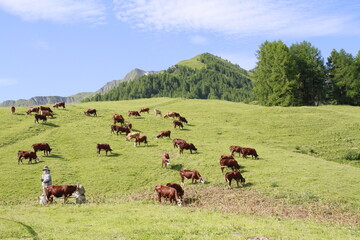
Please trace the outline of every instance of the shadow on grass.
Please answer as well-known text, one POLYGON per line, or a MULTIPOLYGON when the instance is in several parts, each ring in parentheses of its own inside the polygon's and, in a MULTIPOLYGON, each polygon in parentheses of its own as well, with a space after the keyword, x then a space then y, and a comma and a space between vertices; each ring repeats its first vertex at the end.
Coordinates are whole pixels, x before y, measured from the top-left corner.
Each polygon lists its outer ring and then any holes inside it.
POLYGON ((25 113, 16 113, 13 115, 25 115, 25 113))
POLYGON ((187 124, 187 126, 197 126, 195 125, 191 124, 187 124))
POLYGON ((143 131, 136 129, 132 128, 131 131, 132 132, 140 132, 141 133, 143 131))
POLYGON ((250 182, 244 184, 241 186, 246 187, 250 187, 254 186, 254 184, 250 182))
POLYGON ((171 165, 170 168, 172 170, 180 171, 183 167, 183 164, 173 164, 175 165, 171 165))
POLYGON ((54 154, 52 154, 47 156, 46 155, 42 155, 44 156, 42 157, 51 158, 63 159, 64 158, 60 155, 54 154))
POLYGON ((118 153, 112 153, 110 154, 106 155, 108 156, 104 155, 100 155, 100 156, 111 157, 117 157, 121 155, 118 153))
POLYGON ((54 127, 59 127, 59 125, 47 122, 43 124, 49 126, 54 127))
POLYGON ((183 131, 190 131, 192 130, 185 128, 183 128, 179 130, 183 131))
POLYGON ((32 237, 35 240, 41 239, 38 237, 38 233, 30 226, 25 224, 25 223, 18 221, 8 219, 4 218, 0 218, 1 219, 11 222, 17 223, 18 224, 24 227, 25 227, 25 228, 32 237))

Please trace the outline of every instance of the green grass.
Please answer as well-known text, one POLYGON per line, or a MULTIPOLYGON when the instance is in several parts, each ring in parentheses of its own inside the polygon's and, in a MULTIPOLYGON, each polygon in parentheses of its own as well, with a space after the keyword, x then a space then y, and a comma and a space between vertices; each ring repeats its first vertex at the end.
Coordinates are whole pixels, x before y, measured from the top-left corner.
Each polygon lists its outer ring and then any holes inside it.
MULTIPOLYGON (((8 108, 0 108, 0 207, 0 227, 8 230, 0 232, 0 238, 74 239, 81 236, 94 239, 104 238, 145 239, 243 239, 253 236, 263 236, 284 239, 358 239, 359 227, 329 223, 323 223, 312 220, 302 220, 266 215, 258 216, 250 214, 236 215, 225 213, 216 206, 200 209, 155 204, 150 200, 126 203, 121 196, 136 194, 148 199, 156 185, 179 181, 179 168, 197 169, 204 177, 208 184, 191 186, 187 180, 184 192, 207 191, 210 187, 222 189, 226 186, 218 161, 220 155, 229 153, 229 145, 238 145, 257 148, 260 160, 236 158, 243 167, 242 172, 247 181, 245 192, 256 191, 270 199, 279 199, 300 207, 310 204, 337 204, 346 212, 358 212, 360 208, 360 163, 355 160, 349 161, 344 157, 348 151, 358 151, 360 135, 359 130, 360 109, 356 107, 343 106, 299 107, 294 108, 266 107, 214 100, 193 100, 158 98, 115 102, 97 102, 68 105, 66 109, 54 110, 56 115, 45 124, 35 124, 33 116, 24 114, 27 108, 17 108, 18 115, 11 115, 8 108), (80 183, 85 186, 90 203, 79 206, 58 204, 48 207, 37 206, 38 198, 41 194, 41 170, 45 164, 50 167, 54 185, 80 183), (120 113, 143 135, 148 136, 149 146, 134 148, 132 143, 124 140, 124 135, 118 136, 110 133, 111 117, 112 113, 120 113), (41 163, 17 165, 17 150, 31 150, 31 144, 47 141, 54 150, 48 157, 39 152, 41 163), (195 144, 198 149, 198 154, 191 154, 186 150, 183 155, 173 148, 171 139, 155 139, 156 134, 164 130, 172 130, 172 138, 182 138, 195 144), (152 108, 160 109, 164 113, 175 110, 188 119, 189 123, 183 130, 172 128, 172 120, 154 116, 152 108), (96 143, 109 143, 113 150, 113 154, 96 156, 96 143), (143 114, 141 118, 127 118, 127 110, 140 110, 141 107, 151 107, 151 114, 143 114), (161 155, 164 151, 170 153, 173 168, 161 168, 161 155), (82 112, 89 108, 97 108, 99 117, 86 117, 82 112), (55 234, 56 226, 70 235, 55 234), (51 227, 45 226, 50 221, 51 227)), ((244 189, 233 188, 234 192, 244 189)))
POLYGON ((196 56, 190 59, 181 61, 177 64, 184 66, 196 69, 201 69, 205 67, 206 65, 203 63, 199 61, 199 56, 200 55, 196 56))

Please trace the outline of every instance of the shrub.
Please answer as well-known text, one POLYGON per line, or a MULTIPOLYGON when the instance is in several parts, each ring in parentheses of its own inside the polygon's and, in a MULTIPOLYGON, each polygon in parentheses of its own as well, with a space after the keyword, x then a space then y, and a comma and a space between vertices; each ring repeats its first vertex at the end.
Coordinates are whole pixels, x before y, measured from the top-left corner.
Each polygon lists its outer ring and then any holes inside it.
POLYGON ((348 151, 344 156, 345 159, 348 160, 352 161, 353 160, 360 160, 360 152, 355 151, 351 150, 352 151, 348 151))

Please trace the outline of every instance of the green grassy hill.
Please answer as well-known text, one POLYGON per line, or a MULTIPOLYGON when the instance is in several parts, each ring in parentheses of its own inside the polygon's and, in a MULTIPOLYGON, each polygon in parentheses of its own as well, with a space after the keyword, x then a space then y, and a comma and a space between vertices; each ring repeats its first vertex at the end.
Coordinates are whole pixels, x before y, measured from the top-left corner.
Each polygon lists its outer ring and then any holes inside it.
POLYGON ((249 237, 264 236, 273 239, 359 239, 360 179, 359 161, 351 161, 344 159, 348 152, 358 153, 360 140, 359 125, 360 110, 356 107, 342 106, 300 107, 294 108, 266 107, 216 100, 192 100, 160 98, 116 102, 93 102, 70 105, 65 109, 55 110, 55 117, 44 124, 34 124, 34 117, 25 114, 26 108, 17 108, 17 115, 11 115, 8 108, 0 108, 0 233, 0 239, 32 238, 37 239, 76 239, 83 237, 90 239, 245 239, 249 237), (83 205, 63 204, 61 200, 47 208, 37 204, 41 191, 40 179, 44 165, 50 166, 54 185, 80 183, 85 186, 88 203, 83 205), (185 185, 185 202, 183 208, 156 203, 153 190, 155 185, 180 181, 179 172, 181 168, 196 169, 205 177, 206 184, 190 184, 189 179, 185 185), (229 153, 229 145, 238 145, 257 148, 260 160, 243 159, 236 156, 247 182, 243 187, 229 189, 226 185, 218 161, 220 155, 229 153), (122 114, 135 130, 148 137, 149 146, 133 147, 133 143, 124 140, 124 135, 117 136, 110 133, 111 117, 113 113, 122 114), (37 164, 17 164, 17 150, 31 150, 31 144, 47 141, 54 150, 48 157, 39 152, 41 162, 37 164), (156 134, 164 130, 172 130, 172 138, 182 138, 195 144, 199 153, 191 154, 186 150, 182 156, 172 145, 172 139, 155 139, 156 134), (160 109, 164 113, 175 110, 190 121, 182 130, 172 128, 172 120, 154 116, 152 108, 160 109), (96 143, 109 143, 113 150, 113 154, 96 156, 96 143), (141 118, 127 118, 127 110, 138 110, 142 107, 151 107, 151 114, 142 114, 141 118), (161 168, 161 155, 164 151, 171 154, 172 168, 161 168), (98 110, 98 117, 86 117, 82 112, 90 107, 98 110))

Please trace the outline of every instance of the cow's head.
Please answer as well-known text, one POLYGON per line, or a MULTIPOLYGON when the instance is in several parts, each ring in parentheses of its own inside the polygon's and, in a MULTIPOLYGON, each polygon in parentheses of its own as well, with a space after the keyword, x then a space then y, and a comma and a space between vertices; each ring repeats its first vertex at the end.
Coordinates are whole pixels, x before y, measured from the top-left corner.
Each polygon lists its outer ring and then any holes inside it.
POLYGON ((197 151, 197 148, 192 144, 190 144, 190 149, 195 150, 193 151, 197 151))
POLYGON ((180 206, 182 205, 182 202, 180 198, 177 200, 177 205, 180 206))
POLYGON ((243 179, 242 175, 240 180, 242 184, 244 184, 246 180, 245 179, 244 177, 243 179))
POLYGON ((200 182, 204 184, 205 182, 204 178, 201 176, 199 180, 200 180, 200 182))

